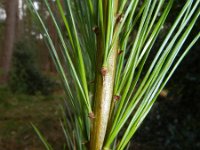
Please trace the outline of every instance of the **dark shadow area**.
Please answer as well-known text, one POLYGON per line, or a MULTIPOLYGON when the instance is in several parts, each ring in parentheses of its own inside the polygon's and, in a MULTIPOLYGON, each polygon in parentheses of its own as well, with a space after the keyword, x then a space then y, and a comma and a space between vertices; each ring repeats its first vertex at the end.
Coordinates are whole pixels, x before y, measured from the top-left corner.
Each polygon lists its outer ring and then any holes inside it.
POLYGON ((132 140, 133 141, 132 145, 134 150, 196 150, 200 149, 200 111, 200 70, 199 72, 200 64, 200 48, 197 43, 193 49, 184 60, 167 85, 165 89, 155 104, 153 108, 132 140))

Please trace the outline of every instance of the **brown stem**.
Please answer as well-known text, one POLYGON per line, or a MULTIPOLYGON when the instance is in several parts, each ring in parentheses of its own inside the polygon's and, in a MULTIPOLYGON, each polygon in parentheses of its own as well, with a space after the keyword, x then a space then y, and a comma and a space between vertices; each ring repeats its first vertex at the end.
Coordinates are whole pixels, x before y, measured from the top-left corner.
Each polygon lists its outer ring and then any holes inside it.
MULTIPOLYGON (((97 59, 96 86, 95 93, 94 110, 94 114, 95 118, 92 120, 93 125, 91 133, 90 150, 102 150, 105 137, 106 133, 107 127, 110 111, 111 104, 113 96, 113 91, 115 74, 116 70, 116 64, 118 52, 118 40, 115 41, 113 48, 110 53, 107 62, 107 66, 101 66, 103 65, 104 49, 103 45, 102 36, 101 34, 97 34, 97 59)), ((118 1, 116 0, 115 3, 115 13, 116 15, 118 5, 118 1)), ((103 3, 106 4, 103 8, 107 7, 107 3, 103 3)))
POLYGON ((113 50, 113 51, 109 58, 108 63, 107 71, 105 75, 101 74, 100 70, 97 76, 96 83, 95 103, 94 110, 95 120, 94 118, 93 131, 91 137, 91 145, 90 149, 93 150, 101 150, 103 145, 104 140, 107 127, 108 120, 110 111, 110 107, 112 99, 113 93, 114 80, 115 72, 116 59, 117 55, 117 51, 113 50))

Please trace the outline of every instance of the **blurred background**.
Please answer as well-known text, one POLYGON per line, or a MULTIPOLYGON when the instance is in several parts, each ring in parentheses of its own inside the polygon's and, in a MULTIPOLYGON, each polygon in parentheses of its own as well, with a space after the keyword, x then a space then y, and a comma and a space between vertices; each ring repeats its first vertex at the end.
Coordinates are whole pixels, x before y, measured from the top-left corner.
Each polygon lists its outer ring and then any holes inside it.
MULTIPOLYGON (((36 23, 28 10, 24 0, 0 0, 0 150, 43 150, 44 148, 30 124, 34 123, 47 138, 50 143, 54 146, 55 150, 61 150, 64 142, 64 136, 58 119, 61 117, 60 106, 63 102, 64 96, 57 74, 47 48, 39 31, 39 27, 36 23)), ((162 92, 150 113, 132 140, 131 149, 138 150, 200 150, 200 41, 198 41, 179 68, 173 77, 162 92)), ((56 43, 58 39, 55 33, 56 32, 42 1, 37 0, 33 3, 40 13, 45 16, 46 22, 48 22, 49 31, 53 38, 55 45, 59 47, 56 43)), ((178 12, 182 7, 183 1, 176 0, 171 14, 168 18, 166 25, 163 28, 163 34, 168 31, 178 12)), ((195 33, 199 32, 200 20, 199 20, 189 38, 192 38, 195 33)), ((157 43, 158 46, 163 37, 161 36, 157 43)), ((52 9, 54 9, 54 5, 51 5, 52 9)))

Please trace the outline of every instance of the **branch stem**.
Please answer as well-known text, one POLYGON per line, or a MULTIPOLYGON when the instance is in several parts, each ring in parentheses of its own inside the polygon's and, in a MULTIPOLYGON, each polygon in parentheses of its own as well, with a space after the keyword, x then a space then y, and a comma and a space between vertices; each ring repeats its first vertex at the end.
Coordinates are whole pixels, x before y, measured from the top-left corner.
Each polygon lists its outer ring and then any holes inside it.
MULTIPOLYGON (((119 43, 117 39, 109 56, 107 60, 107 62, 106 66, 103 66, 105 48, 102 39, 103 39, 101 34, 97 34, 97 63, 96 68, 97 66, 96 77, 96 82, 94 104, 94 114, 95 118, 91 121, 93 121, 92 124, 93 125, 91 133, 90 150, 102 150, 104 142, 104 140, 106 136, 106 132, 110 113, 111 103, 113 99, 114 80, 115 76, 116 68, 116 64, 118 52, 118 47, 119 43)), ((117 11, 118 5, 118 1, 114 1, 114 10, 113 12, 115 16, 117 11)), ((106 7, 108 6, 103 6, 106 7)))

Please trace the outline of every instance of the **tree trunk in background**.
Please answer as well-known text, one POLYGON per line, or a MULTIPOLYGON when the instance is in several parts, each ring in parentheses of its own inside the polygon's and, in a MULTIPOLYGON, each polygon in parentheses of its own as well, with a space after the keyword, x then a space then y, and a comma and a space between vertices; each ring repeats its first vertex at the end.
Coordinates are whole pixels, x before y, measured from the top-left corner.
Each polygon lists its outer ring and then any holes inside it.
POLYGON ((4 48, 3 46, 2 57, 1 63, 2 71, 2 75, 0 79, 1 84, 2 83, 6 83, 8 79, 8 74, 10 70, 11 64, 11 62, 13 50, 15 40, 16 28, 18 10, 18 0, 7 0, 5 1, 6 9, 6 14, 7 16, 5 25, 4 48))
POLYGON ((19 40, 24 36, 25 25, 24 25, 26 17, 25 19, 23 15, 24 13, 24 7, 23 7, 25 2, 23 1, 25 0, 16 0, 18 1, 18 5, 17 18, 16 25, 16 29, 15 34, 16 32, 16 36, 15 38, 19 40))
MULTIPOLYGON (((49 33, 54 44, 57 49, 57 37, 56 33, 57 34, 53 23, 50 16, 49 17, 47 20, 48 24, 49 33)), ((46 59, 45 68, 46 71, 50 71, 51 73, 56 72, 55 69, 54 65, 53 63, 48 49, 46 49, 45 54, 46 55, 45 58, 46 59)))
MULTIPOLYGON (((49 17, 47 21, 48 23, 49 33, 56 49, 59 55, 60 52, 60 48, 58 42, 59 41, 58 38, 59 40, 55 26, 50 16, 49 17)), ((48 64, 49 70, 51 73, 55 73, 56 71, 56 69, 53 62, 51 57, 48 51, 48 64)), ((57 12, 57 11, 53 2, 52 3, 51 1, 50 6, 53 11, 53 12, 57 12)))

